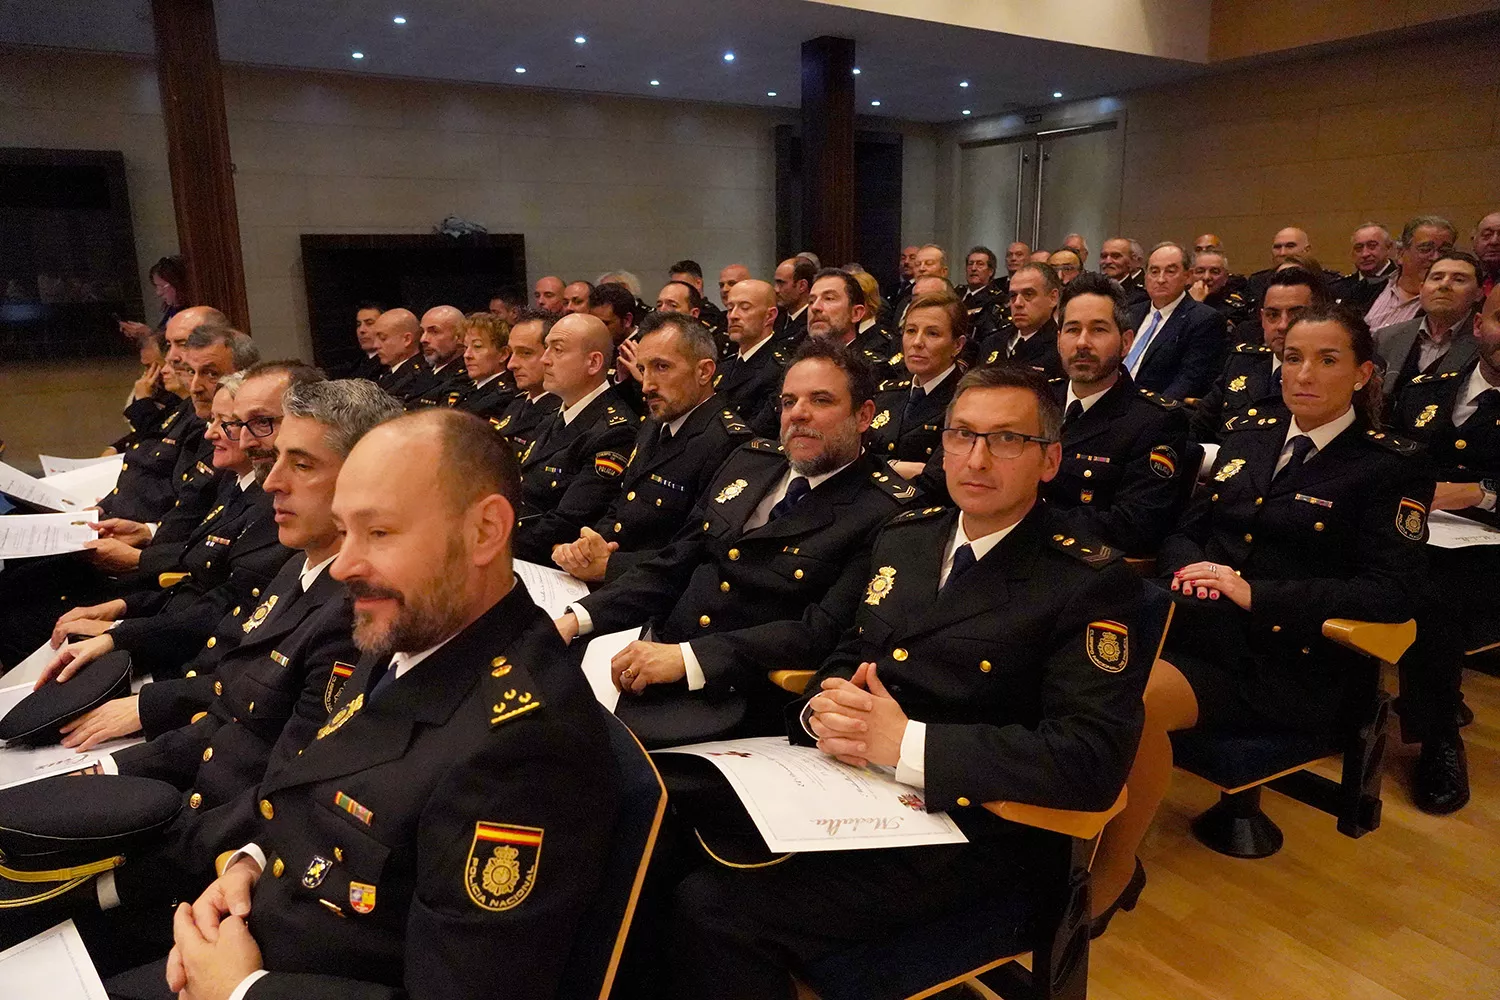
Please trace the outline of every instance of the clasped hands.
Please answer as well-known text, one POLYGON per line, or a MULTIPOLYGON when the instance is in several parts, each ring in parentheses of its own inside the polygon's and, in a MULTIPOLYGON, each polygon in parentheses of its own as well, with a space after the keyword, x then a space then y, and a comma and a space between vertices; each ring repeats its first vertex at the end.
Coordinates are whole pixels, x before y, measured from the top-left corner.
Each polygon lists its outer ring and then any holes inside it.
POLYGON ((586 526, 581 529, 580 536, 575 542, 558 544, 551 551, 552 560, 562 570, 577 579, 587 582, 597 582, 604 578, 610 554, 619 549, 619 542, 607 541, 592 528, 586 526))
POLYGON ((899 762, 908 718, 878 677, 876 663, 863 662, 851 679, 827 678, 822 682, 820 692, 809 701, 812 714, 807 722, 821 751, 847 764, 862 766, 869 763, 895 767, 899 762))
POLYGON ((253 888, 262 871, 253 858, 241 857, 207 888, 194 904, 180 903, 174 915, 174 943, 166 968, 166 985, 183 1000, 226 1000, 245 978, 263 967, 261 952, 245 922, 250 912, 253 888))
POLYGON ((1251 610, 1252 595, 1250 582, 1246 581, 1231 567, 1207 561, 1199 561, 1180 568, 1174 574, 1169 588, 1185 597, 1195 597, 1201 600, 1218 600, 1221 595, 1245 611, 1251 610))

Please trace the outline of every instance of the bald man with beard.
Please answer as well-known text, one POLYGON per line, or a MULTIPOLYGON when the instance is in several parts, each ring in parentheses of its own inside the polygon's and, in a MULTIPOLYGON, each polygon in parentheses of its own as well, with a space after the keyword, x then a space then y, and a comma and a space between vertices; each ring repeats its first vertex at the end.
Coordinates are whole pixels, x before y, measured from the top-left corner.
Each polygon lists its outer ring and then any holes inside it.
POLYGON ((377 358, 385 370, 374 380, 382 389, 404 403, 412 403, 426 395, 434 383, 431 369, 420 350, 421 326, 415 314, 403 307, 384 311, 371 327, 377 358))
POLYGON ((466 319, 462 311, 452 305, 437 305, 426 311, 421 318, 419 344, 421 354, 431 370, 430 385, 420 397, 408 403, 408 408, 445 405, 448 392, 468 389, 471 385, 463 360, 466 319))
POLYGON ((536 437, 521 455, 521 505, 514 545, 516 557, 550 566, 553 546, 575 541, 585 525, 593 526, 613 501, 630 457, 640 419, 607 379, 615 348, 607 326, 593 315, 571 314, 560 318, 546 335, 541 363, 544 389, 561 399, 561 411, 542 425, 536 437))
POLYGON ((771 342, 778 314, 775 290, 769 283, 754 278, 737 281, 725 294, 727 333, 736 350, 720 361, 714 387, 759 437, 777 437, 780 424, 779 404, 780 388, 787 358, 783 349, 771 342))

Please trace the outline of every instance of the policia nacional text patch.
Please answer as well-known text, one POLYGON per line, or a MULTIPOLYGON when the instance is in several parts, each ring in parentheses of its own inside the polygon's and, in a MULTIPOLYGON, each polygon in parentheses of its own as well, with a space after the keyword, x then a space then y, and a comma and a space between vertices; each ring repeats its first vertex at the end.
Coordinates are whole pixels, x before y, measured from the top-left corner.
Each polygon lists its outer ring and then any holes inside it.
POLYGON ((518 906, 529 894, 535 883, 544 830, 536 828, 481 822, 477 822, 465 870, 465 889, 470 899, 482 909, 498 912, 518 906))
POLYGON ((1128 628, 1122 624, 1108 620, 1091 622, 1086 629, 1085 642, 1087 657, 1099 669, 1113 673, 1122 671, 1128 663, 1128 628))

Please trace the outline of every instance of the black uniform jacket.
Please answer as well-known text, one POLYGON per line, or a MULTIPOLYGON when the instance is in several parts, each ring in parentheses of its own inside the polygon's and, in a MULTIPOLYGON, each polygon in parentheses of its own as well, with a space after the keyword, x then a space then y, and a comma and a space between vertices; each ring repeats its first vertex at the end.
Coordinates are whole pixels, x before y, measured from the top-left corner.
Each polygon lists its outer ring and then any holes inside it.
POLYGON ((750 429, 717 393, 694 409, 671 439, 661 441, 662 424, 654 418, 647 419, 640 428, 616 497, 594 527, 607 541, 617 541, 621 547, 609 559, 605 581, 612 580, 668 544, 690 518, 694 507, 731 451, 755 437, 750 429))
POLYGON ((1273 373, 1274 355, 1272 349, 1262 344, 1240 343, 1231 350, 1223 371, 1210 390, 1198 402, 1192 416, 1191 431, 1193 439, 1205 443, 1216 443, 1227 421, 1240 416, 1256 417, 1284 409, 1279 368, 1273 373))
POLYGON ((407 409, 449 405, 450 393, 463 391, 473 386, 460 355, 441 368, 429 370, 427 385, 419 395, 409 398, 407 404, 407 409))
POLYGON ((1247 613, 1228 601, 1181 600, 1168 637, 1167 660, 1177 650, 1222 664, 1230 672, 1253 671, 1262 679, 1266 712, 1296 728, 1327 729, 1338 708, 1345 676, 1359 657, 1321 637, 1322 621, 1336 617, 1400 623, 1417 614, 1426 598, 1426 516, 1435 485, 1416 444, 1357 421, 1297 469, 1271 482, 1287 431, 1286 417, 1241 417, 1225 436, 1210 477, 1160 551, 1156 565, 1164 575, 1197 561, 1210 560, 1239 573, 1252 586, 1252 609, 1247 613))
POLYGON ((880 383, 875 399, 876 412, 866 436, 866 445, 875 456, 887 460, 927 462, 935 452, 939 454, 941 434, 946 409, 952 398, 955 387, 962 373, 956 368, 911 406, 912 379, 909 373, 880 383))
POLYGON ((570 423, 562 424, 560 415, 550 418, 520 458, 522 508, 514 542, 516 557, 551 566, 551 547, 576 540, 583 525, 594 525, 617 495, 640 420, 623 402, 613 389, 607 389, 588 404, 570 423))
POLYGON ((515 448, 518 458, 535 439, 540 426, 560 409, 561 399, 553 393, 543 393, 534 399, 523 394, 517 396, 508 404, 498 419, 490 417, 491 425, 499 433, 509 438, 515 448))
POLYGON ((180 675, 183 666, 231 607, 252 601, 252 590, 265 587, 292 554, 280 544, 269 497, 254 483, 242 492, 235 481, 227 480, 220 501, 193 533, 181 558, 181 568, 191 574, 173 587, 141 590, 124 596, 126 615, 111 631, 116 648, 131 651, 138 670, 167 677, 180 675))
POLYGON ((972 838, 1006 825, 978 807, 985 801, 1008 800, 1066 809, 1102 810, 1113 803, 1132 763, 1143 720, 1142 694, 1155 650, 1138 648, 1133 635, 1143 585, 1113 549, 1079 535, 1040 502, 989 552, 939 594, 940 571, 959 516, 953 509, 930 507, 900 515, 877 536, 855 624, 807 688, 807 695, 787 710, 788 735, 795 744, 814 743, 801 722, 805 707, 826 677, 852 677, 861 662, 875 662, 882 683, 910 718, 925 723, 925 799, 928 810, 947 810, 972 838))
POLYGON ((375 379, 376 384, 390 395, 404 402, 417 400, 427 393, 435 383, 430 367, 420 351, 396 366, 394 370, 387 369, 375 379))
MULTIPOLYGON (((391 658, 366 656, 344 686, 336 711, 300 754, 291 754, 234 806, 256 818, 250 835, 269 863, 253 892, 251 927, 269 973, 249 990, 250 998, 394 998, 472 1000, 490 997, 553 998, 583 912, 592 903, 619 806, 619 781, 601 709, 549 620, 517 581, 511 593, 421 663, 372 698, 369 693, 391 658)), ((238 830, 225 833, 221 850, 235 849, 238 830)))
POLYGON ((689 523, 667 548, 580 602, 592 619, 595 633, 609 633, 650 621, 658 642, 690 642, 707 681, 702 691, 688 693, 685 682, 653 686, 641 695, 623 695, 615 712, 648 744, 668 745, 718 737, 748 725, 778 729, 781 698, 770 694, 765 671, 779 667, 815 668, 850 621, 866 576, 864 564, 875 530, 914 499, 918 491, 868 453, 812 490, 790 511, 749 532, 743 526, 789 467, 779 445, 757 439, 734 452, 704 493, 689 523))
MULTIPOLYGON (((1493 397, 1481 397, 1476 409, 1461 426, 1454 426, 1454 408, 1479 362, 1476 358, 1459 371, 1415 376, 1394 402, 1393 431, 1425 445, 1439 482, 1470 483, 1500 477, 1500 401, 1493 397)), ((1496 513, 1470 507, 1461 513, 1492 524, 1500 523, 1496 513)))
POLYGON ((158 439, 162 434, 161 425, 165 418, 180 406, 183 398, 165 389, 158 379, 151 395, 140 399, 132 398, 123 411, 123 415, 131 427, 131 431, 111 444, 117 451, 124 452, 139 442, 158 439))
POLYGON ((502 417, 510 404, 517 396, 513 378, 508 371, 503 371, 480 387, 467 379, 460 385, 449 390, 445 404, 451 408, 460 409, 486 419, 502 417))
POLYGON ((1002 327, 995 333, 985 337, 978 345, 978 364, 989 365, 1009 362, 1022 364, 1043 372, 1049 377, 1061 376, 1063 372, 1057 344, 1058 327, 1054 321, 1049 320, 1029 338, 1017 342, 1014 353, 1009 353, 1009 342, 1016 332, 1015 327, 1010 325, 1002 327))
POLYGON ((893 349, 891 339, 877 324, 870 327, 861 333, 857 332, 847 346, 851 350, 879 371, 890 362, 893 349))
POLYGON ((783 348, 788 348, 788 353, 792 353, 808 333, 808 306, 804 305, 794 320, 792 316, 793 310, 778 309, 778 315, 774 324, 775 336, 783 348))
POLYGON ((160 436, 135 442, 125 452, 120 475, 114 488, 100 502, 101 518, 115 517, 144 522, 158 522, 174 504, 184 473, 189 476, 203 438, 204 422, 197 416, 189 398, 164 417, 159 424, 160 436))
POLYGON ((780 418, 780 394, 786 368, 791 356, 777 343, 765 343, 747 360, 741 360, 736 352, 720 360, 714 382, 716 391, 725 398, 727 406, 735 411, 750 426, 757 436, 775 439, 779 436, 780 418))
MULTIPOLYGON (((1043 485, 1043 494, 1072 531, 1085 533, 1131 555, 1151 555, 1174 526, 1187 496, 1185 481, 1197 471, 1187 467, 1187 417, 1181 404, 1137 388, 1123 369, 1115 384, 1063 431, 1061 467, 1053 480, 1043 485)), ((1055 387, 1060 406, 1066 395, 1066 382, 1055 387)))

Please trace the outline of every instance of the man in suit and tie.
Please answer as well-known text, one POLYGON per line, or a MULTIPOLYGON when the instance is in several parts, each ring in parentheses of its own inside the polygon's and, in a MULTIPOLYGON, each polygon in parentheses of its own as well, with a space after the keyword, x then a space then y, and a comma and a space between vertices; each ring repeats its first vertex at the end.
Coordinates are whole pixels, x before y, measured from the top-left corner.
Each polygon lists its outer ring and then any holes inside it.
POLYGON ((1011 275, 1009 305, 1012 322, 983 339, 978 346, 979 364, 988 365, 1008 361, 1032 367, 1051 377, 1061 376, 1062 371, 1057 349, 1057 326, 1054 317, 1060 297, 1062 284, 1056 271, 1047 263, 1027 262, 1011 275))
POLYGON ((759 437, 777 437, 780 424, 780 385, 788 357, 783 349, 772 342, 778 315, 774 289, 764 281, 746 278, 735 283, 726 294, 728 336, 737 348, 720 362, 715 378, 715 389, 759 437))
POLYGON ((733 452, 703 495, 692 519, 665 550, 574 605, 556 622, 565 639, 651 623, 652 641, 636 641, 615 656, 611 666, 622 695, 616 712, 648 746, 677 745, 733 735, 764 735, 778 731, 784 695, 764 677, 770 667, 812 667, 832 648, 851 619, 867 575, 864 562, 873 532, 918 493, 874 456, 862 454, 860 440, 874 414, 874 381, 866 362, 834 341, 812 336, 788 369, 782 391, 781 445, 757 439, 733 452))
POLYGON ((513 547, 518 558, 549 565, 553 546, 577 540, 581 527, 594 524, 616 496, 640 420, 607 379, 614 346, 604 323, 592 315, 570 314, 558 320, 547 335, 541 363, 544 390, 559 397, 561 410, 541 425, 538 435, 521 456, 521 510, 513 547))
POLYGON ((1475 357, 1474 308, 1480 298, 1480 266, 1477 259, 1465 251, 1449 250, 1439 255, 1429 269, 1421 287, 1420 295, 1423 314, 1415 319, 1390 325, 1374 331, 1376 352, 1385 364, 1384 393, 1391 405, 1416 375, 1460 371, 1475 357))
POLYGON ((1178 244, 1166 242, 1157 245, 1149 256, 1146 269, 1146 289, 1149 300, 1132 311, 1132 323, 1139 332, 1123 363, 1138 386, 1175 400, 1198 399, 1209 389, 1222 363, 1228 326, 1218 311, 1186 295, 1192 278, 1188 253, 1178 244))

